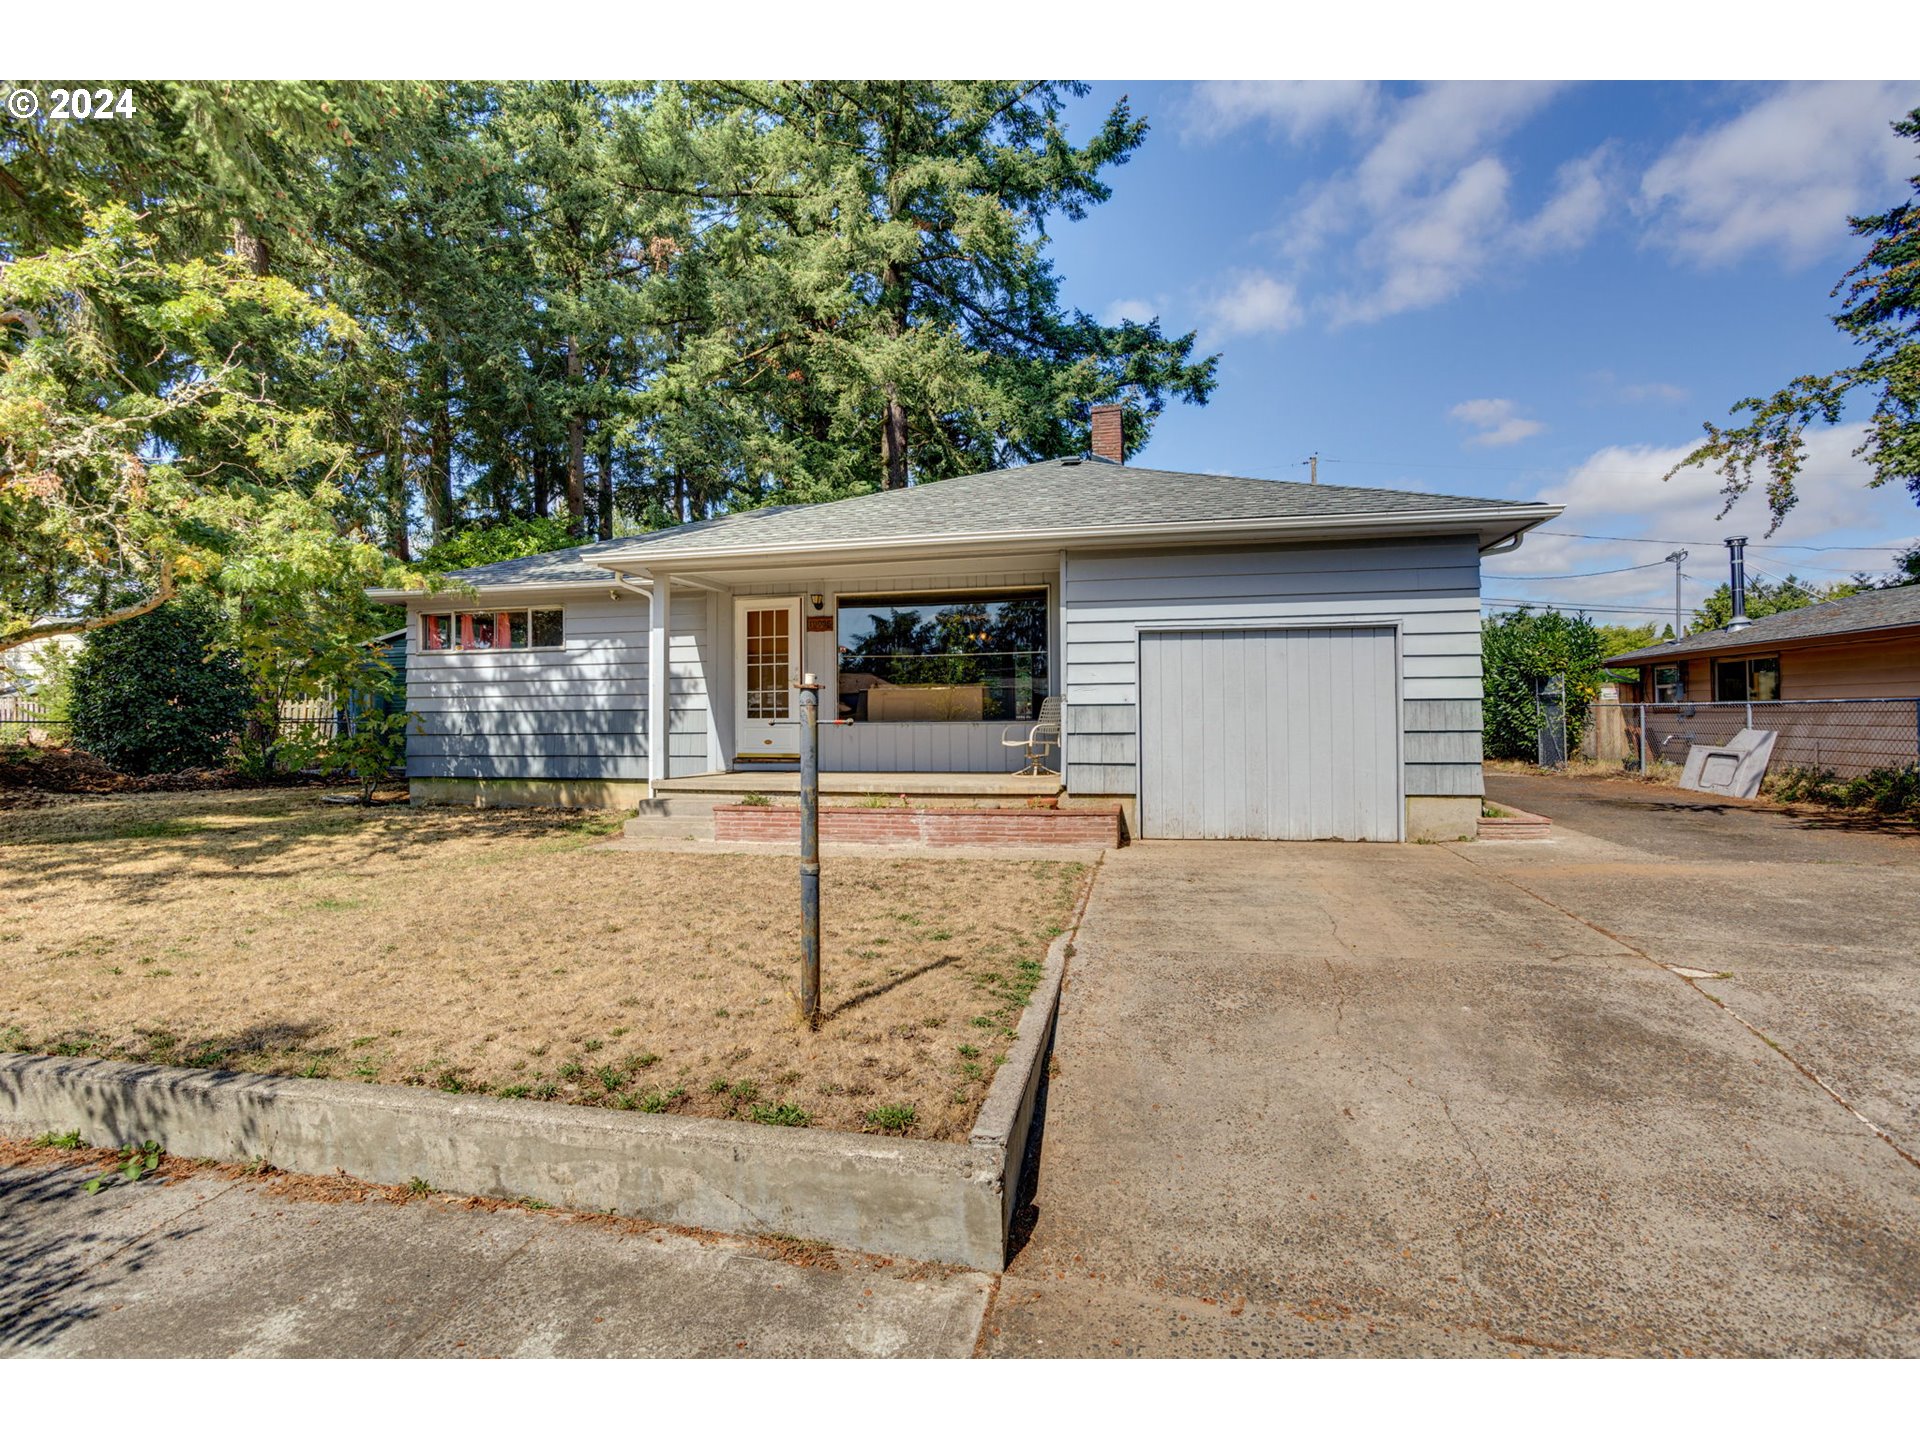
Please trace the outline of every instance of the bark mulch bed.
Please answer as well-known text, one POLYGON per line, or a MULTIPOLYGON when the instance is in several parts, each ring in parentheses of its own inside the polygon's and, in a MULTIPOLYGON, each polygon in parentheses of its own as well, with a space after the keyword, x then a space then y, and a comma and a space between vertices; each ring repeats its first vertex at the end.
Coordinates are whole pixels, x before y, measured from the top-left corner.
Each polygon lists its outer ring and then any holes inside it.
MULTIPOLYGON (((36 808, 61 803, 65 797, 145 793, 267 788, 262 784, 225 769, 200 769, 139 776, 120 773, 85 750, 56 746, 0 742, 0 809, 36 808)), ((323 782, 313 777, 277 777, 271 784, 275 787, 309 787, 323 782)))

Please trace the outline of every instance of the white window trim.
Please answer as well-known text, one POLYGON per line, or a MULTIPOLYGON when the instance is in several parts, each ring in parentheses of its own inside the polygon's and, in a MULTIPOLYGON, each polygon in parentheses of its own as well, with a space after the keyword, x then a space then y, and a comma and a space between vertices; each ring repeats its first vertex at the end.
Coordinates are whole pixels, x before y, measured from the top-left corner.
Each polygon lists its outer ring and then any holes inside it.
POLYGON ((547 604, 509 604, 486 608, 440 609, 421 609, 416 615, 414 638, 420 641, 417 649, 410 644, 409 657, 469 657, 541 653, 564 653, 567 649, 567 606, 547 604), (457 620, 460 615, 495 615, 505 612, 522 612, 528 614, 528 634, 532 629, 531 615, 534 610, 557 611, 561 614, 563 639, 559 645, 527 646, 504 648, 466 649, 455 646, 433 649, 427 648, 424 642, 424 622, 428 617, 444 615, 457 620))

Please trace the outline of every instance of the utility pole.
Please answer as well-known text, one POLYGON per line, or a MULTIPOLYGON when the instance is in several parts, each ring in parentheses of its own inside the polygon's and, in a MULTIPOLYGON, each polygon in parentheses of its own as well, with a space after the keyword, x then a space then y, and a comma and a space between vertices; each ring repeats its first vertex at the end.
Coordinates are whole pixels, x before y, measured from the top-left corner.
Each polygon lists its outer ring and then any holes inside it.
POLYGON ((1682 619, 1682 582, 1681 565, 1688 556, 1688 550, 1680 549, 1664 558, 1675 566, 1674 585, 1674 639, 1678 640, 1685 635, 1682 619))
POLYGON ((1310 467, 1310 484, 1317 484, 1318 453, 1316 451, 1300 463, 1310 467))
POLYGON ((818 1027, 820 1008, 820 876, 818 822, 819 775, 818 734, 818 702, 822 685, 810 671, 798 683, 801 714, 800 827, 800 870, 802 921, 802 955, 798 1009, 800 1022, 810 1029, 818 1027))

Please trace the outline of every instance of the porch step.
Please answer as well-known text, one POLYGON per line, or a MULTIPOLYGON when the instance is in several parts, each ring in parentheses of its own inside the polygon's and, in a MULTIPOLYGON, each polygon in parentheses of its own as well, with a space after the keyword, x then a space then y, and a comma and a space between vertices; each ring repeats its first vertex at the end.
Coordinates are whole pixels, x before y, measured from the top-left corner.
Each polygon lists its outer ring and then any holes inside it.
POLYGON ((733 797, 698 793, 680 794, 665 794, 638 802, 635 817, 625 822, 624 833, 629 838, 713 839, 713 811, 716 804, 723 803, 733 797))

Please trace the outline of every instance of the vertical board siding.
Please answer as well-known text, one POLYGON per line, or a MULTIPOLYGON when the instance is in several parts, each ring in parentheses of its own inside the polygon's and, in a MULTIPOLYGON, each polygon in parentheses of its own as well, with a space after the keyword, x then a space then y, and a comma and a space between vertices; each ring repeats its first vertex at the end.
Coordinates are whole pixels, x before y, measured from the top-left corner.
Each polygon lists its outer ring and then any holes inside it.
MULTIPOLYGON (((1406 794, 1480 794, 1480 702, 1479 558, 1475 538, 1464 536, 1407 541, 1119 554, 1069 553, 1062 604, 1068 789, 1077 794, 1138 794, 1138 766, 1076 756, 1077 735, 1128 733, 1152 716, 1135 717, 1143 701, 1138 670, 1143 635, 1174 628, 1254 628, 1269 625, 1395 623, 1400 629, 1399 691, 1407 730, 1457 738, 1423 743, 1464 758, 1404 763, 1406 794)), ((1268 656, 1238 682, 1249 695, 1264 677, 1270 706, 1284 699, 1287 723, 1297 734, 1318 724, 1302 694, 1274 692, 1268 656)), ((1345 688, 1348 705, 1376 679, 1337 671, 1331 656, 1313 660, 1320 684, 1345 688)), ((1312 757, 1290 751, 1261 762, 1287 765, 1289 784, 1314 785, 1312 757)), ((1332 790, 1312 803, 1329 815, 1335 802, 1332 790)))
MULTIPOLYGON (((648 600, 638 595, 616 600, 592 597, 533 602, 566 610, 566 644, 562 650, 434 654, 414 647, 407 670, 407 705, 418 717, 407 738, 407 774, 430 778, 645 780, 647 754, 648 600)), ((672 632, 669 653, 669 773, 697 774, 708 768, 710 718, 707 691, 709 605, 699 593, 678 593, 672 599, 672 632)), ((409 608, 410 635, 417 633, 419 613, 439 608, 478 608, 474 601, 416 603, 409 608)))
POLYGON ((1396 638, 1391 626, 1353 628, 1243 629, 1147 632, 1141 638, 1140 827, 1146 837, 1398 840, 1401 830, 1399 722, 1395 680, 1396 638))

